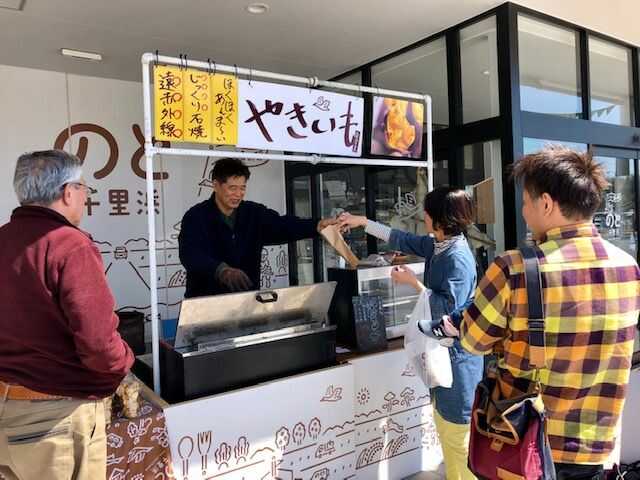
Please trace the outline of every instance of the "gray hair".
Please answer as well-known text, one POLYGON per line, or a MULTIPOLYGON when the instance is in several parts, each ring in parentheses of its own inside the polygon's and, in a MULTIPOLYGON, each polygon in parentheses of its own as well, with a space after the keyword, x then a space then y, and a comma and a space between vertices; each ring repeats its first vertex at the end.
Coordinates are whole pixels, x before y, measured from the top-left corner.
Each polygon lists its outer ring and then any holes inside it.
POLYGON ((81 160, 76 156, 60 150, 47 150, 25 153, 19 157, 16 165, 13 183, 16 194, 21 205, 36 204, 47 206, 61 197, 64 184, 80 181, 82 175, 81 160))

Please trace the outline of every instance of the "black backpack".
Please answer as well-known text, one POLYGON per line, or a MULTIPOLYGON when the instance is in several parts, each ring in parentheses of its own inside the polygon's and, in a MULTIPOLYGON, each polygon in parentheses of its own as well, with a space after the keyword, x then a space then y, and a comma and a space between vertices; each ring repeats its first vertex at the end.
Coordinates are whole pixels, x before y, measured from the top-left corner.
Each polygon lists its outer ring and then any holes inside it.
POLYGON ((629 464, 614 465, 613 469, 607 472, 606 479, 609 480, 640 480, 640 460, 629 464))

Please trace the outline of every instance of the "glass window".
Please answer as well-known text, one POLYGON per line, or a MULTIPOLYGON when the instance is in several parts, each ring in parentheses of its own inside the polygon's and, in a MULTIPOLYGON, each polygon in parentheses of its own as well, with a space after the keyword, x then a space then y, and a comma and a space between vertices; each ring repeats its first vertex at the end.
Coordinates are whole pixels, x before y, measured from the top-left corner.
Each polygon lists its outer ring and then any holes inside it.
POLYGON ((449 186, 449 179, 448 160, 444 159, 440 160, 434 160, 434 169, 433 173, 434 177, 434 186, 449 186))
MULTIPOLYGON (((419 235, 425 235, 423 201, 428 189, 426 168, 401 167, 377 172, 375 181, 376 187, 375 205, 376 211, 376 220, 388 226, 419 235)), ((447 160, 434 161, 434 185, 439 186, 448 184, 447 160)), ((385 252, 388 248, 388 243, 378 239, 378 252, 385 252)))
POLYGON ((443 37, 382 62, 371 66, 372 86, 416 93, 427 93, 432 96, 433 124, 433 129, 446 128, 449 122, 446 50, 446 41, 443 37))
POLYGON ((351 74, 342 77, 338 77, 336 80, 337 82, 344 83, 359 85, 362 85, 362 75, 360 71, 358 71, 351 74))
POLYGON ((518 14, 518 46, 520 82, 521 110, 543 113, 572 118, 582 118, 582 107, 578 48, 578 33, 573 30, 557 26, 520 14, 518 14))
POLYGON ((591 98, 590 106, 591 112, 591 120, 619 125, 633 125, 633 93, 631 67, 631 49, 589 36, 589 63, 591 98))
MULTIPOLYGON (((364 167, 349 167, 328 172, 320 175, 320 186, 322 194, 321 207, 321 218, 337 217, 340 213, 346 211, 354 215, 365 215, 366 201, 364 183, 365 172, 364 167)), ((357 228, 344 235, 344 239, 358 258, 365 258, 367 253, 366 235, 363 228, 357 228)), ((329 244, 323 241, 323 269, 326 280, 327 268, 342 266, 344 261, 329 244)))
POLYGON ((468 123, 500 115, 498 88, 496 22, 495 15, 460 30, 460 43, 463 108, 463 122, 468 123))
MULTIPOLYGON (((537 152, 550 145, 560 145, 579 151, 586 151, 588 147, 587 144, 564 141, 541 139, 523 137, 523 154, 525 155, 537 152)), ((516 194, 519 202, 523 194, 521 185, 516 185, 516 194)), ((527 225, 526 236, 528 240, 532 240, 532 234, 527 225)), ((521 212, 516 212, 516 215, 521 215, 521 212)))
POLYGON ((636 258, 637 252, 637 242, 635 196, 635 171, 633 159, 620 157, 596 156, 595 159, 604 167, 609 185, 604 195, 602 205, 594 217, 594 223, 604 238, 636 258))
POLYGON ((476 210, 476 228, 469 232, 469 239, 479 264, 485 270, 498 252, 503 252, 505 247, 504 240, 504 222, 502 182, 501 144, 500 139, 464 146, 464 155, 463 181, 466 188, 474 197, 474 202, 476 210), (480 183, 489 179, 493 179, 490 183, 480 183))
MULTIPOLYGON (((376 196, 375 200, 376 210, 376 220, 393 228, 421 235, 425 235, 422 202, 427 192, 427 177, 425 168, 402 167, 400 168, 382 171, 376 174, 376 196)), ((382 252, 388 249, 387 243, 378 239, 378 251, 382 252)))
MULTIPOLYGON (((296 257, 298 280, 298 285, 306 285, 314 283, 313 255, 313 239, 305 239, 296 242, 296 257)), ((294 215, 304 218, 312 218, 311 193, 311 180, 309 176, 294 178, 293 183, 294 209, 294 215)))
MULTIPOLYGON (((341 83, 351 84, 356 85, 362 85, 362 71, 358 71, 351 74, 342 77, 338 77, 335 81, 341 83)), ((355 96, 362 96, 362 93, 354 91, 340 90, 336 91, 339 93, 355 96)))
POLYGON ((523 140, 523 151, 524 155, 536 152, 543 149, 545 146, 552 145, 560 145, 579 151, 587 151, 587 144, 571 142, 549 140, 532 138, 524 137, 523 140))
MULTIPOLYGON (((593 220, 603 238, 607 240, 636 258, 637 254, 636 206, 635 202, 636 190, 636 181, 635 160, 624 155, 618 156, 608 156, 595 154, 594 159, 604 167, 609 186, 604 194, 601 206, 596 213, 593 220)), ((636 336, 634 351, 636 351, 636 361, 640 361, 640 338, 636 336)))

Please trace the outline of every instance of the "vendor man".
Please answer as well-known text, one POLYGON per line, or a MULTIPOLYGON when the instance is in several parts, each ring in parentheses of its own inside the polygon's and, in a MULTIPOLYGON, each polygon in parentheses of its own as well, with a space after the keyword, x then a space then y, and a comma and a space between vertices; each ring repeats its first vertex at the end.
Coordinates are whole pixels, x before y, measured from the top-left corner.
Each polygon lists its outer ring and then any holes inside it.
POLYGON ((187 273, 185 298, 260 289, 260 263, 263 246, 295 241, 315 236, 326 226, 337 223, 335 219, 318 220, 304 219, 288 215, 283 216, 261 204, 244 200, 250 172, 240 159, 224 158, 217 161, 212 171, 213 195, 208 199, 190 208, 183 217, 179 241, 179 253, 181 262, 187 273))

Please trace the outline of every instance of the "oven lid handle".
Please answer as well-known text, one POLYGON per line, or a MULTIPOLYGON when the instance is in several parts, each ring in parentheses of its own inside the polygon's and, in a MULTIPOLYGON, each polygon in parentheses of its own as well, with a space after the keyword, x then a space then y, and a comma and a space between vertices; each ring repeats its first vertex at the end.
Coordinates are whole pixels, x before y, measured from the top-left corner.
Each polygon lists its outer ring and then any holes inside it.
POLYGON ((264 291, 266 292, 261 292, 257 293, 255 297, 257 301, 263 304, 268 303, 272 303, 277 302, 278 298, 278 294, 274 291, 264 291))

